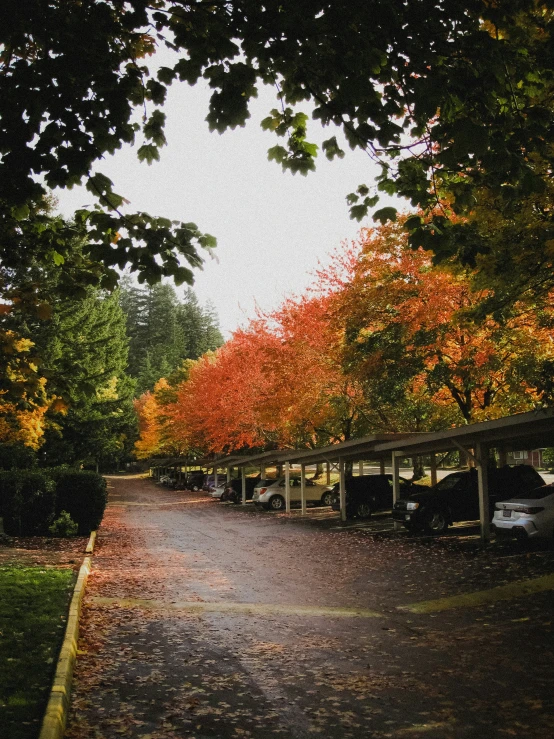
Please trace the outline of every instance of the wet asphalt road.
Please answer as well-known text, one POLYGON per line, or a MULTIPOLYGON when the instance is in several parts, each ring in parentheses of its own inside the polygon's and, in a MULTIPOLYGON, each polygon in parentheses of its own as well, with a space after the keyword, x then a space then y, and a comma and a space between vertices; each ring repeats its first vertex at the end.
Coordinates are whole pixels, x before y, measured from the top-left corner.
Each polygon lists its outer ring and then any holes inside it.
POLYGON ((67 739, 127 737, 147 739, 301 737, 541 737, 554 737, 554 700, 552 619, 553 590, 454 606, 451 597, 549 576, 554 570, 554 548, 509 545, 478 546, 474 529, 461 527, 436 541, 393 532, 386 515, 364 524, 343 525, 330 509, 311 509, 303 520, 298 511, 289 516, 215 502, 204 495, 171 491, 136 477, 110 478, 110 504, 99 535, 86 601, 67 739), (424 601, 421 614, 405 608, 424 601))

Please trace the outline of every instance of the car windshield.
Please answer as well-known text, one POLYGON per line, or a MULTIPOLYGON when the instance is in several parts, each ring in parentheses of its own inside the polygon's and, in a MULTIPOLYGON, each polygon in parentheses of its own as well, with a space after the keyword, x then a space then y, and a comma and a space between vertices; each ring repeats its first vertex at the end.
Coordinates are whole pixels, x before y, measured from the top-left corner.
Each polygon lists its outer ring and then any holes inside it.
POLYGON ((516 497, 516 499, 521 500, 535 500, 542 499, 554 494, 554 485, 546 485, 546 486, 534 489, 525 493, 519 494, 516 497))
POLYGON ((442 491, 453 489, 455 487, 463 480, 464 476, 463 474, 458 474, 454 473, 444 478, 435 485, 434 489, 442 491))
POLYGON ((262 479, 257 483, 257 487, 266 487, 276 482, 276 480, 274 479, 262 479))

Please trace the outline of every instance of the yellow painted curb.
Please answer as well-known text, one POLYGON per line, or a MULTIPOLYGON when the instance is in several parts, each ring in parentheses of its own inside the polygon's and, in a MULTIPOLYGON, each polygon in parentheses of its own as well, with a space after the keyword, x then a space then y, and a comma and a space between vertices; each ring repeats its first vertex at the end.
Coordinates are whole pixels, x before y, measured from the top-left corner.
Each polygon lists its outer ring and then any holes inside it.
MULTIPOLYGON (((69 614, 64 639, 59 656, 54 680, 42 725, 39 739, 63 739, 69 704, 72 679, 77 650, 79 631, 79 619, 86 583, 91 567, 91 558, 86 556, 80 569, 69 608, 69 614)), ((87 548, 87 553, 91 544, 91 540, 87 548)))
POLYGON ((124 608, 136 607, 153 610, 186 611, 204 613, 210 612, 219 613, 230 613, 260 615, 270 615, 315 616, 343 618, 384 618, 382 613, 362 608, 334 607, 302 606, 283 604, 222 602, 190 601, 166 601, 147 599, 136 599, 96 596, 90 599, 91 603, 101 605, 114 605, 124 608))
POLYGON ((91 532, 90 537, 85 550, 85 553, 89 554, 93 553, 94 548, 96 540, 97 532, 96 530, 95 530, 91 532))
POLYGON ((519 581, 487 590, 464 594, 433 600, 415 603, 405 606, 397 607, 401 610, 417 613, 432 613, 464 607, 474 607, 485 604, 522 597, 554 589, 554 573, 539 578, 523 581, 519 581))

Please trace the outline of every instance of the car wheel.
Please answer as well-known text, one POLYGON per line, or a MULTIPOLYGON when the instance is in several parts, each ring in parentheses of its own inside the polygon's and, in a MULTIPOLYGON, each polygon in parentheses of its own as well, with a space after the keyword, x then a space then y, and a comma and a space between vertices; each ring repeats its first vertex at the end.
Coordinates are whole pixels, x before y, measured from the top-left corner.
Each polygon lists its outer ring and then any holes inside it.
POLYGON ((274 495, 269 502, 269 509, 277 511, 281 510, 285 508, 285 501, 283 497, 279 495, 274 495))
POLYGON ((321 501, 321 505, 326 506, 331 506, 333 502, 334 498, 334 496, 332 492, 325 492, 322 496, 321 501))
POLYGON ((370 505, 366 502, 361 502, 356 505, 355 512, 356 517, 362 519, 366 519, 370 518, 372 514, 372 510, 370 505))
POLYGON ((428 512, 425 522, 424 528, 427 533, 436 534, 444 533, 448 527, 448 521, 444 512, 437 510, 433 510, 428 512))

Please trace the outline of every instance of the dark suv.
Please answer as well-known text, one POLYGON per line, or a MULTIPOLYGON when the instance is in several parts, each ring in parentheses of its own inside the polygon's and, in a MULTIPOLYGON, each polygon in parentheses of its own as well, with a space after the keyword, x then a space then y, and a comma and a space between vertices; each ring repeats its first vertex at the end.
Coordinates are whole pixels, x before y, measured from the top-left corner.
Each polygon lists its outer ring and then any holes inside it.
POLYGON ((201 471, 193 471, 189 472, 186 478, 186 489, 190 490, 195 491, 201 490, 205 481, 206 476, 204 472, 200 470, 201 471))
MULTIPOLYGON (((226 486, 222 500, 228 500, 236 504, 242 503, 242 478, 234 478, 226 486)), ((262 477, 258 475, 254 477, 245 477, 246 500, 252 500, 254 489, 262 477)))
MULTIPOLYGON (((372 474, 374 475, 347 476, 345 481, 346 503, 346 514, 349 518, 354 517, 365 519, 369 518, 375 510, 391 510, 393 502, 392 474, 372 474)), ((417 485, 401 477, 399 477, 401 498, 411 495, 418 490, 427 490, 425 486, 417 485)), ((334 499, 332 505, 333 510, 340 510, 339 482, 334 485, 334 499)))
MULTIPOLYGON (((477 471, 472 469, 456 472, 448 475, 427 491, 414 494, 407 499, 398 501, 393 508, 393 519, 403 523, 405 527, 411 530, 422 530, 428 533, 443 533, 453 522, 479 519, 479 505, 477 471)), ((543 480, 533 467, 525 465, 489 469, 489 507, 491 516, 497 501, 509 499, 521 493, 545 484, 543 480)))

